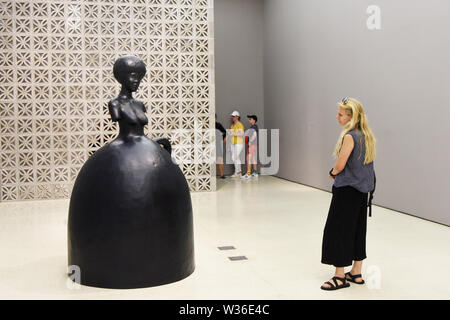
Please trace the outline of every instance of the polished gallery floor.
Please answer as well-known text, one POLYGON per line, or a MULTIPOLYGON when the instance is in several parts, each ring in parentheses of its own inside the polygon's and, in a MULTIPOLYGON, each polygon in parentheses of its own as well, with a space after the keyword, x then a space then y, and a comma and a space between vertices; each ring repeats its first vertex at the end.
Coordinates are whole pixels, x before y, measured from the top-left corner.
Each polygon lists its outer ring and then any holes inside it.
POLYGON ((450 299, 450 257, 449 253, 450 233, 448 227, 375 206, 368 224, 368 256, 363 268, 363 275, 368 284, 361 286, 352 284, 350 288, 332 292, 320 291, 320 285, 332 276, 333 268, 320 263, 322 233, 331 196, 330 193, 280 179, 266 176, 256 180, 244 181, 230 178, 218 181, 218 191, 209 193, 192 193, 195 229, 196 269, 191 276, 179 282, 152 288, 125 290, 116 290, 70 285, 65 274, 67 269, 66 238, 68 200, 0 203, 0 299, 230 299, 450 299), (231 247, 235 249, 222 250, 218 247, 231 247), (229 257, 246 257, 233 259, 229 257))

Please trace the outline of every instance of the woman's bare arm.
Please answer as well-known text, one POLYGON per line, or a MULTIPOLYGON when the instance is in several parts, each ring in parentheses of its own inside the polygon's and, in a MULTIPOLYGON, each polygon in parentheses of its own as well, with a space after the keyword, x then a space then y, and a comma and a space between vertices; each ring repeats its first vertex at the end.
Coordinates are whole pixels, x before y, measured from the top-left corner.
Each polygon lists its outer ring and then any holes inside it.
POLYGON ((353 138, 350 134, 346 134, 344 137, 342 146, 340 152, 339 151, 339 156, 335 164, 331 173, 335 175, 339 174, 344 169, 350 155, 353 150, 354 146, 354 143, 353 138))

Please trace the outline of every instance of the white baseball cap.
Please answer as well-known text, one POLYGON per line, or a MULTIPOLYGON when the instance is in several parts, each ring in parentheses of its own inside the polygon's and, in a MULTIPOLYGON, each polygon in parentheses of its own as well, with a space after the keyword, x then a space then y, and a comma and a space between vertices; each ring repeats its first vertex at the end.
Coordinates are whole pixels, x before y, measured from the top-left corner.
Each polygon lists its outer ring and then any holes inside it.
POLYGON ((240 116, 239 112, 237 111, 233 111, 231 114, 231 116, 240 116))

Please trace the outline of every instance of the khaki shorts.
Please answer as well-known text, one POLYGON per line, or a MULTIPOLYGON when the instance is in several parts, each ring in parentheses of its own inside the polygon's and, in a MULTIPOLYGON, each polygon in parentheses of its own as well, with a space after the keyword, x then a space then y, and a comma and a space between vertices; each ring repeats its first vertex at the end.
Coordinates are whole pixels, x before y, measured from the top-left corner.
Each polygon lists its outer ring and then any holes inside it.
POLYGON ((252 155, 256 155, 257 149, 257 145, 249 145, 248 150, 248 154, 252 155))

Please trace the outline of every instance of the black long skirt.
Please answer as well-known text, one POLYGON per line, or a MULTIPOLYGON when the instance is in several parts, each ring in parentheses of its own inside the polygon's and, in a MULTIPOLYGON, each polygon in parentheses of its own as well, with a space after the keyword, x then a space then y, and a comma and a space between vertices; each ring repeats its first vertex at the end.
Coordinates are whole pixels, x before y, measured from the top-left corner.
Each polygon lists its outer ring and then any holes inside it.
POLYGON ((322 252, 322 263, 333 265, 336 267, 344 267, 352 265, 352 261, 358 261, 366 259, 366 241, 367 219, 367 205, 368 193, 363 193, 350 186, 338 187, 332 187, 332 199, 323 235, 322 252))

